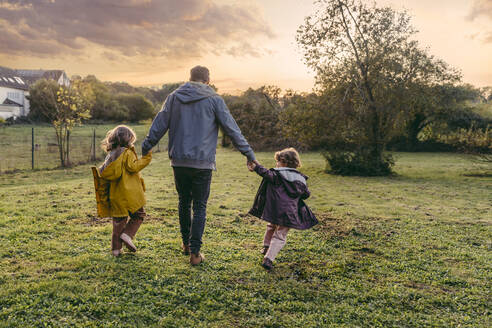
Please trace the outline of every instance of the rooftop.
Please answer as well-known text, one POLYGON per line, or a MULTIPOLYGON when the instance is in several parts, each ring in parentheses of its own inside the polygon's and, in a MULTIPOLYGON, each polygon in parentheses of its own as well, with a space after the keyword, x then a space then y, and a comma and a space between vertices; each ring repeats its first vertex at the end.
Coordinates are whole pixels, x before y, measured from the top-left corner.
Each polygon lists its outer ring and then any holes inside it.
POLYGON ((43 78, 48 79, 52 79, 58 81, 60 77, 64 74, 64 70, 40 70, 11 69, 9 68, 0 66, 0 87, 6 87, 24 90, 28 90, 29 86, 34 83, 38 80, 43 78))
POLYGON ((28 83, 14 70, 0 66, 0 87, 6 87, 23 90, 28 90, 28 83))

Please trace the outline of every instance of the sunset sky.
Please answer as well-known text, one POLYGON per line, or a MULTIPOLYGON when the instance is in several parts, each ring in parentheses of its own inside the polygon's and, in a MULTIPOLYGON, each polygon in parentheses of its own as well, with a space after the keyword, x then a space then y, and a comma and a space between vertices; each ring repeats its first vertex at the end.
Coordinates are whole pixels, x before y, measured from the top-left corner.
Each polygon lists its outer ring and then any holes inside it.
MULTIPOLYGON (((239 90, 269 84, 305 91, 313 87, 313 75, 303 63, 295 42, 296 30, 306 16, 314 11, 313 0, 153 0, 0 0, 0 66, 23 68, 63 69, 70 75, 96 75, 100 80, 125 81, 135 85, 160 85, 164 83, 187 80, 191 66, 199 64, 209 67, 213 83, 223 92, 235 93, 239 90)), ((406 8, 413 17, 413 25, 420 31, 417 38, 431 53, 462 70, 464 81, 479 86, 492 85, 492 0, 377 0, 377 5, 389 5, 399 10, 406 8)))

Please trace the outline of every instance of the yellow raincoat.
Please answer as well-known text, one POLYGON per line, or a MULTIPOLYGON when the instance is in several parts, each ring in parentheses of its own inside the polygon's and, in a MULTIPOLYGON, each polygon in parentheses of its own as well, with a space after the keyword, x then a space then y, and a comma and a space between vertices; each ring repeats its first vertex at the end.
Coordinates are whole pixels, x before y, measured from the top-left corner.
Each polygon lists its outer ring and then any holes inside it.
POLYGON ((95 187, 98 213, 98 217, 126 217, 130 213, 134 213, 145 205, 146 200, 144 195, 145 187, 144 182, 139 172, 149 164, 152 157, 151 152, 139 159, 133 146, 124 150, 120 156, 106 166, 102 172, 93 167, 94 183, 95 187))

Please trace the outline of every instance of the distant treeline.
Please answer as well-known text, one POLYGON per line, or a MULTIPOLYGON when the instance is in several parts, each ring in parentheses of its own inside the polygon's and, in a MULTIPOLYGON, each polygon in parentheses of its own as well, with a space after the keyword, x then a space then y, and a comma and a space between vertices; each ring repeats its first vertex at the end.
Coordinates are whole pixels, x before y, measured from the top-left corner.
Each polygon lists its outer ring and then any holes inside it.
MULTIPOLYGON (((349 136, 345 139, 332 131, 345 122, 344 115, 352 115, 332 106, 324 92, 302 93, 290 90, 284 91, 275 86, 264 86, 256 89, 250 88, 239 95, 222 95, 243 133, 256 150, 272 150, 287 146, 294 146, 308 150, 351 149, 357 146, 349 136)), ((455 151, 466 145, 486 148, 490 132, 488 128, 492 123, 492 88, 476 88, 468 84, 460 85, 444 84, 425 91, 433 101, 415 106, 402 113, 394 123, 399 125, 393 136, 386 146, 387 149, 405 151, 455 151)), ((102 82, 92 75, 77 80, 90 87, 92 100, 90 102, 90 122, 135 122, 152 119, 161 107, 167 96, 180 86, 182 82, 163 84, 161 88, 135 87, 123 82, 102 82)), ((31 98, 31 111, 28 117, 33 121, 47 121, 38 105, 43 101, 31 98)), ((56 82, 43 80, 32 86, 31 97, 41 94, 35 90, 56 82)), ((222 141, 223 146, 230 145, 226 137, 222 141)))
MULTIPOLYGON (((333 106, 330 96, 321 91, 314 93, 301 93, 290 90, 283 92, 276 86, 266 86, 256 89, 249 89, 239 96, 223 95, 229 108, 249 142, 257 149, 270 150, 292 145, 307 150, 350 150, 361 146, 351 135, 357 133, 357 127, 347 128, 345 134, 334 132, 342 126, 347 126, 353 118, 354 112, 333 106)), ((400 112, 394 121, 395 129, 385 148, 389 150, 406 151, 457 151, 466 148, 488 151, 492 136, 492 88, 476 88, 468 84, 460 85, 445 84, 432 87, 432 90, 427 90, 429 103, 418 106, 408 107, 406 111, 400 112)), ((371 122, 365 122, 366 126, 371 127, 371 122)))
MULTIPOLYGON (((91 122, 136 122, 144 120, 152 119, 168 95, 178 87, 181 83, 175 83, 165 84, 159 89, 144 87, 136 87, 124 82, 103 82, 99 80, 93 75, 89 75, 85 78, 77 77, 71 78, 91 90, 91 101, 89 101, 91 122)), ((54 81, 41 80, 31 87, 30 95, 38 95, 38 98, 31 99, 31 110, 28 116, 30 120, 37 122, 49 120, 42 109, 42 105, 45 100, 41 98, 47 93, 35 92, 41 89, 57 90, 54 81)))

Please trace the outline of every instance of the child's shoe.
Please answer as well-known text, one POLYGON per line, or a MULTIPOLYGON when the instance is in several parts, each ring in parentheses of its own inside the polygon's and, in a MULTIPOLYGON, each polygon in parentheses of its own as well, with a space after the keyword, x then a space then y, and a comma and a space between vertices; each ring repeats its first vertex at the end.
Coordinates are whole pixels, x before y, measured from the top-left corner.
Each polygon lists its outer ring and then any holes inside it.
POLYGON ((120 236, 120 238, 127 247, 131 252, 136 252, 137 248, 136 247, 133 243, 131 237, 125 233, 122 233, 120 236))
POLYGON ((272 261, 268 258, 265 257, 263 260, 262 264, 263 268, 264 268, 269 271, 272 270, 273 266, 273 265, 272 261))
POLYGON ((189 245, 182 244, 182 251, 183 255, 190 255, 191 252, 190 247, 189 245))
POLYGON ((202 253, 198 253, 198 254, 191 253, 190 258, 190 264, 194 266, 202 263, 203 261, 204 263, 205 258, 202 253))
POLYGON ((121 249, 117 249, 119 250, 112 250, 112 255, 116 257, 119 257, 121 254, 121 249))
POLYGON ((268 253, 269 245, 264 245, 261 251, 261 254, 266 255, 267 251, 268 253))

